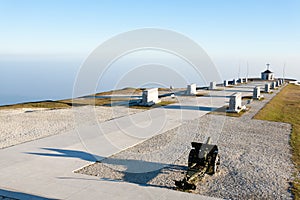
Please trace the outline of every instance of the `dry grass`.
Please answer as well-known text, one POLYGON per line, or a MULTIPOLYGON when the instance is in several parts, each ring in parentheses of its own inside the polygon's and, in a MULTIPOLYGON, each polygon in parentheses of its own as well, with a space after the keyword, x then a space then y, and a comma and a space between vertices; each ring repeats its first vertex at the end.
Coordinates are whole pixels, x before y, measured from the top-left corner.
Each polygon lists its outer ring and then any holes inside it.
POLYGON ((197 94, 195 96, 199 97, 204 96, 206 96, 210 94, 207 92, 197 92, 197 94))
MULTIPOLYGON (((125 88, 119 90, 104 92, 80 98, 74 99, 68 99, 56 101, 47 101, 31 102, 5 106, 0 106, 0 110, 6 109, 27 108, 38 108, 57 109, 70 108, 73 106, 84 106, 88 105, 99 106, 111 106, 115 105, 119 103, 123 103, 129 105, 129 103, 136 101, 136 99, 128 97, 121 98, 119 97, 98 98, 96 97, 103 96, 108 96, 114 94, 120 95, 137 96, 142 94, 143 89, 131 88, 125 88)), ((153 108, 159 106, 163 106, 171 104, 177 101, 162 101, 162 102, 151 107, 145 107, 134 105, 129 107, 136 108, 141 108, 146 109, 153 108)), ((160 88, 159 91, 170 91, 170 89, 166 88, 160 88)))
POLYGON ((290 139, 290 143, 292 147, 293 152, 292 158, 294 163, 297 170, 293 184, 293 189, 292 191, 296 200, 300 200, 300 182, 299 178, 300 164, 300 87, 295 85, 289 85, 287 86, 264 107, 254 118, 257 119, 289 123, 292 124, 292 133, 290 139))
POLYGON ((172 92, 172 89, 168 88, 158 88, 158 91, 161 91, 172 92))
POLYGON ((134 88, 126 87, 128 88, 124 88, 119 90, 115 90, 104 92, 98 93, 94 95, 97 96, 103 96, 115 94, 130 94, 128 95, 140 94, 143 90, 144 89, 134 88))
POLYGON ((247 107, 247 110, 243 110, 238 113, 230 112, 226 112, 226 110, 230 107, 226 106, 224 106, 222 107, 217 109, 207 114, 222 115, 223 115, 231 117, 239 117, 243 115, 245 113, 251 108, 247 107))
POLYGON ((40 108, 57 109, 68 108, 72 107, 72 104, 63 102, 55 101, 41 101, 39 102, 31 102, 19 104, 4 106, 0 106, 0 110, 7 109, 27 108, 40 108))
POLYGON ((38 108, 57 109, 61 109, 70 108, 73 106, 84 106, 88 105, 99 106, 111 106, 115 103, 126 102, 128 102, 133 99, 127 98, 79 98, 77 99, 69 99, 57 101, 46 101, 34 102, 24 103, 12 105, 4 106, 0 106, 0 110, 8 109, 27 108, 33 108, 31 109, 38 108))
POLYGON ((111 106, 115 103, 126 102, 128 102, 133 99, 129 98, 115 98, 112 97, 108 98, 81 98, 75 99, 63 100, 59 102, 68 103, 74 106, 83 106, 87 105, 102 106, 111 106))

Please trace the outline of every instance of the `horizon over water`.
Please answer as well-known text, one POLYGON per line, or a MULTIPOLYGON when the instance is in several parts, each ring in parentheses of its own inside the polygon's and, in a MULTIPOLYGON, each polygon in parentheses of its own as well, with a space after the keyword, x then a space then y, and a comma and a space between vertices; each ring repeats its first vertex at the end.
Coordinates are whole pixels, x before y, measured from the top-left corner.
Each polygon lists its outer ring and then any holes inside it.
POLYGON ((0 62, 0 105, 6 105, 18 103, 47 100, 55 100, 69 98, 72 96, 73 83, 81 61, 70 61, 50 59, 39 59, 35 60, 29 59, 22 59, 10 60, 8 59, 0 62))
MULTIPOLYGON (((73 92, 73 87, 78 72, 84 60, 82 57, 68 58, 63 59, 55 57, 26 58, 26 57, 17 58, 9 57, 10 58, 0 59, 0 105, 9 105, 19 103, 49 100, 56 100, 72 98, 73 92)), ((96 92, 101 92, 115 89, 121 89, 127 87, 135 87, 142 86, 137 83, 130 81, 116 87, 112 82, 115 79, 121 78, 125 71, 119 67, 126 67, 126 62, 128 67, 132 65, 132 61, 128 62, 128 59, 120 59, 121 61, 115 64, 114 69, 110 75, 104 79, 105 83, 98 87, 96 92), (116 74, 120 73, 118 78, 116 74)), ((222 80, 236 78, 236 73, 234 69, 229 70, 223 69, 219 69, 222 80)), ((168 73, 170 80, 166 80, 162 86, 168 87, 171 85, 175 87, 186 87, 185 82, 179 80, 175 83, 172 82, 173 74, 168 73)), ((173 60, 174 66, 178 64, 177 69, 183 68, 184 63, 179 63, 179 61, 169 55, 165 54, 163 63, 166 59, 173 60)), ((191 83, 197 83, 198 86, 205 86, 205 82, 201 81, 198 81, 197 77, 187 75, 188 79, 191 83)), ((144 76, 140 73, 144 71, 141 69, 135 73, 131 74, 130 78, 137 76, 144 76)), ((255 75, 250 74, 249 77, 258 77, 260 72, 255 75)), ((153 84, 148 84, 147 87, 160 86, 153 84)), ((149 52, 146 54, 142 54, 143 58, 148 56, 149 52)), ((182 75, 183 72, 178 71, 177 74, 182 75)), ((171 65, 170 63, 165 63, 166 66, 171 65)), ((167 73, 167 71, 162 70, 163 73, 167 73)), ((149 53, 153 56, 153 51, 149 53)), ((129 60, 133 58, 129 56, 129 60)))

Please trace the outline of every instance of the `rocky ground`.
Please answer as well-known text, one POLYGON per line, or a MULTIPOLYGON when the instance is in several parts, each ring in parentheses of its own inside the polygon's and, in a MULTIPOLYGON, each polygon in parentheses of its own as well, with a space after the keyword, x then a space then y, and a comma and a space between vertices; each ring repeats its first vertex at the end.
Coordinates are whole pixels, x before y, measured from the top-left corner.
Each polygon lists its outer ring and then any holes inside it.
POLYGON ((210 114, 184 124, 176 128, 154 137, 142 143, 114 155, 101 161, 82 168, 76 172, 96 176, 102 179, 114 181, 124 181, 137 184, 174 189, 174 180, 178 180, 183 179, 187 164, 188 153, 191 147, 190 142, 194 141, 201 142, 205 141, 208 136, 212 136, 213 140, 212 143, 218 144, 221 161, 220 169, 218 173, 212 176, 206 175, 204 179, 197 184, 197 189, 192 192, 204 195, 228 199, 292 199, 290 190, 290 185, 292 174, 294 167, 291 160, 291 150, 289 144, 289 139, 291 128, 289 124, 255 120, 251 119, 275 94, 265 94, 265 100, 252 102, 250 111, 238 118, 210 114), (222 128, 220 132, 220 125, 222 128))
POLYGON ((75 107, 71 109, 45 109, 41 108, 29 109, 24 108, 14 109, 0 110, 0 148, 3 148, 29 141, 66 132, 84 124, 91 124, 101 122, 143 111, 142 109, 133 109, 121 106, 115 107, 95 106, 84 106, 80 107, 75 107))

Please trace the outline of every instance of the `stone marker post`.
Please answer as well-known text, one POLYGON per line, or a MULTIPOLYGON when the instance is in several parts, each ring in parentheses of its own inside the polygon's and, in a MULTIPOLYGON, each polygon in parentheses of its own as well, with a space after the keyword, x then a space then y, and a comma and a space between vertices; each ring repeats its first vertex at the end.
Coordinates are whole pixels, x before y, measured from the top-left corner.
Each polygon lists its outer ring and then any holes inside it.
POLYGON ((260 94, 260 86, 259 88, 258 86, 254 88, 253 91, 253 99, 260 99, 261 95, 260 94))
POLYGON ((231 112, 240 112, 240 111, 242 108, 242 94, 240 93, 235 93, 230 96, 229 107, 228 111, 231 112))
POLYGON ((276 82, 272 82, 271 85, 271 89, 276 89, 276 82))
POLYGON ((237 80, 235 79, 233 79, 233 85, 237 85, 237 80))
POLYGON ((270 93, 270 84, 268 83, 265 84, 265 88, 264 92, 266 93, 270 93))
POLYGON ((210 82, 209 90, 210 89, 211 90, 215 90, 216 88, 216 82, 210 82))
POLYGON ((154 88, 150 89, 147 89, 143 91, 142 96, 142 100, 141 105, 146 106, 150 106, 154 104, 159 102, 158 93, 158 88, 154 88))
POLYGON ((228 80, 224 80, 224 87, 228 87, 228 80))

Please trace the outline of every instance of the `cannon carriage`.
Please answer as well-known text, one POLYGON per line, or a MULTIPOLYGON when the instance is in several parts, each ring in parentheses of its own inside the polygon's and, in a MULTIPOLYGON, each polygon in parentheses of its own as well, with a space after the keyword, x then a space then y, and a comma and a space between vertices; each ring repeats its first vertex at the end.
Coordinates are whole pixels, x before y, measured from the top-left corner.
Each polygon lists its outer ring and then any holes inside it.
POLYGON ((177 181, 175 181, 175 186, 176 184, 177 189, 184 190, 192 190, 196 189, 196 187, 195 183, 203 178, 205 174, 213 175, 214 174, 218 171, 218 168, 220 164, 220 158, 218 153, 218 149, 217 145, 211 145, 210 143, 210 139, 209 137, 206 143, 201 143, 193 142, 191 143, 192 147, 192 148, 189 154, 188 161, 188 169, 183 180, 177 181))

